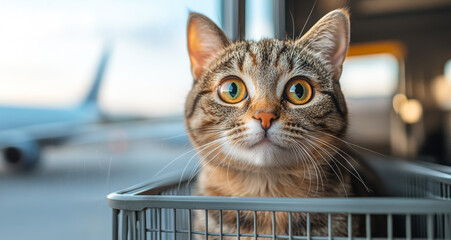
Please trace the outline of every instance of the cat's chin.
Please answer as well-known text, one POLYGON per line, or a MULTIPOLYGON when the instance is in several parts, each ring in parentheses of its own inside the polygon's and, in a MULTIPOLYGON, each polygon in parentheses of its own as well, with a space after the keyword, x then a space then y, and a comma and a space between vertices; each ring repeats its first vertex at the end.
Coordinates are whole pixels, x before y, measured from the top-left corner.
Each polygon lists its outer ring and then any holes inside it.
POLYGON ((266 137, 256 143, 250 146, 249 149, 258 148, 264 149, 276 147, 274 148, 283 148, 283 147, 278 145, 269 139, 269 138, 266 137))
POLYGON ((287 161, 287 156, 285 156, 287 152, 286 149, 267 138, 263 138, 263 139, 249 146, 244 147, 242 146, 229 146, 234 149, 231 151, 227 150, 229 154, 233 159, 233 160, 248 164, 252 166, 261 167, 265 167, 287 165, 291 164, 287 161))

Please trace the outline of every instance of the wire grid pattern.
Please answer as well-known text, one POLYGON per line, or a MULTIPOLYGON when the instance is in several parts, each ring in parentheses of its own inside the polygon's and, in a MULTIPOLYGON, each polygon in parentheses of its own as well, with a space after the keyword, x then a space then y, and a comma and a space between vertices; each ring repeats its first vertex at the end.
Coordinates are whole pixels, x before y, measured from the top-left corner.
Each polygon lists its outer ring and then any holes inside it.
POLYGON ((384 181, 390 182, 394 191, 401 189, 400 196, 409 198, 360 199, 356 198, 342 199, 287 199, 199 197, 191 196, 191 187, 185 184, 168 187, 168 183, 178 182, 180 173, 174 174, 177 178, 169 176, 163 177, 159 180, 155 179, 154 183, 110 195, 110 205, 113 209, 113 239, 129 240, 140 239, 158 240, 177 239, 287 239, 319 240, 346 239, 367 240, 372 239, 381 240, 404 239, 413 240, 422 239, 426 240, 451 239, 451 174, 438 171, 414 164, 403 163, 399 166, 387 168, 379 166, 385 170, 386 177, 384 181), (231 231, 225 232, 223 226, 223 213, 233 211, 236 215, 236 219, 240 219, 244 210, 253 213, 253 232, 241 232, 241 221, 235 221, 236 227, 231 231), (259 234, 257 223, 258 216, 263 212, 269 212, 272 217, 272 234, 259 234), (327 216, 327 235, 314 235, 311 222, 318 213, 327 216), (347 225, 347 236, 333 236, 333 217, 339 214, 346 216, 347 225), (305 234, 296 235, 292 223, 292 215, 300 212, 306 215, 305 234), (288 235, 278 235, 276 231, 276 220, 275 215, 282 212, 287 213, 288 221, 288 235), (383 219, 383 235, 374 237, 375 232, 373 219, 376 215, 383 219), (215 219, 220 225, 219 231, 209 230, 210 213, 216 211, 219 217, 215 219), (358 235, 354 232, 353 225, 356 216, 362 219, 363 234, 358 235), (194 228, 195 214, 203 215, 204 227, 202 232, 194 228), (142 191, 159 187, 159 191, 152 193, 157 195, 139 195, 142 191), (391 178, 395 176, 390 171, 397 174, 395 183, 391 178))
MULTIPOLYGON (((211 211, 219 211, 219 224, 222 225, 222 213, 228 210, 215 210, 209 209, 199 210, 204 214, 205 220, 205 231, 196 231, 193 227, 193 211, 199 211, 191 208, 187 209, 167 208, 151 208, 143 211, 124 211, 114 210, 118 217, 122 219, 117 227, 122 228, 120 239, 216 239, 311 239, 316 240, 339 239, 414 239, 451 239, 450 227, 451 213, 451 209, 445 209, 446 213, 400 213, 376 214, 369 213, 363 214, 358 214, 364 217, 364 225, 365 233, 359 236, 355 236, 352 227, 354 213, 347 213, 347 235, 343 236, 334 236, 332 233, 332 220, 335 213, 327 213, 328 234, 324 236, 313 235, 310 223, 310 219, 317 212, 307 213, 306 235, 295 235, 290 223, 288 235, 276 235, 276 226, 275 214, 279 211, 271 211, 273 217, 272 222, 272 234, 259 234, 257 226, 257 221, 258 215, 261 211, 253 210, 254 217, 253 221, 254 227, 254 232, 240 232, 240 221, 236 221, 236 229, 232 232, 224 232, 221 227, 219 232, 215 232, 209 231, 208 226, 209 217, 208 213, 211 211), (372 217, 376 215, 386 217, 386 232, 383 237, 373 238, 372 225, 372 217), (425 218, 426 222, 414 222, 415 217, 421 218, 425 218), (442 225, 435 220, 439 217, 444 220, 442 225), (418 235, 417 229, 421 229, 425 234, 418 235)), ((243 210, 234 210, 238 220, 243 210)), ((288 212, 289 223, 291 221, 291 217, 294 212, 288 212)), ((436 202, 423 202, 423 205, 428 204, 436 204, 436 202)), ((397 199, 398 203, 405 199, 397 199)), ((115 239, 118 239, 119 235, 115 235, 115 239)), ((398 205, 395 201, 394 206, 398 205)), ((419 204, 418 200, 414 200, 419 204)))
MULTIPOLYGON (((409 173, 402 179, 407 179, 405 184, 412 187, 406 189, 405 196, 412 198, 420 198, 441 199, 450 201, 451 205, 451 186, 449 178, 447 182, 446 177, 450 178, 451 174, 448 176, 442 176, 442 178, 435 176, 436 177, 431 177, 428 175, 423 174, 423 175, 409 173)), ((442 233, 446 230, 450 230, 451 226, 448 219, 447 219, 442 216, 438 215, 433 218, 433 220, 435 223, 435 227, 433 230, 437 232, 439 237, 444 237, 442 233), (445 229, 446 225, 448 229, 445 229)), ((415 216, 410 220, 417 226, 423 226, 427 223, 428 219, 423 216, 415 216)), ((418 235, 424 236, 424 229, 420 228, 417 228, 413 231, 418 235)))

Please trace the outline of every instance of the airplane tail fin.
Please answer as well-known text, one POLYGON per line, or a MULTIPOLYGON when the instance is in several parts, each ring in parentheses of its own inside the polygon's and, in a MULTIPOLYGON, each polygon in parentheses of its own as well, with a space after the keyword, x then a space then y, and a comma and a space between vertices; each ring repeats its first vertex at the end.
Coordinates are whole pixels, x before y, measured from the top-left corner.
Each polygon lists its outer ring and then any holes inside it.
POLYGON ((95 103, 96 104, 98 99, 99 91, 102 80, 103 80, 105 71, 111 54, 111 47, 107 45, 104 49, 101 56, 100 60, 94 79, 94 81, 91 88, 86 96, 86 97, 82 105, 86 105, 95 103))

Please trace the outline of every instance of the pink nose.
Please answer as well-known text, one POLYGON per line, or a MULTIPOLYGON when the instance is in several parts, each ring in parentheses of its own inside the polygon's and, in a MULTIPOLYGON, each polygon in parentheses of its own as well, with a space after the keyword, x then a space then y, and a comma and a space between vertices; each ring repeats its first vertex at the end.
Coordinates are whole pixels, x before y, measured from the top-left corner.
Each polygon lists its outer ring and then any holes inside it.
POLYGON ((272 120, 278 119, 276 118, 278 117, 274 114, 270 112, 260 112, 256 114, 252 117, 254 118, 261 121, 261 125, 264 130, 266 130, 270 128, 272 120))

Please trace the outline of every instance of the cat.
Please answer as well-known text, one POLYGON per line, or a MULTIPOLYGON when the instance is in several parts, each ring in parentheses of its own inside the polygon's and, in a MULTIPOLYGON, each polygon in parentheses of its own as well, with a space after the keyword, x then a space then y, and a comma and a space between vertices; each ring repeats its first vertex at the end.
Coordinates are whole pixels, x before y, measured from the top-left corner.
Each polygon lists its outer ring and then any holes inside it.
MULTIPOLYGON (((324 16, 301 39, 293 40, 265 39, 258 41, 245 41, 231 42, 220 28, 204 15, 191 13, 188 20, 187 33, 188 49, 194 83, 187 97, 185 108, 185 122, 190 140, 200 153, 202 166, 197 181, 197 193, 204 196, 267 197, 348 197, 357 195, 356 184, 361 188, 365 184, 353 164, 342 150, 342 140, 347 128, 347 108, 339 83, 343 63, 349 47, 350 35, 350 22, 348 12, 343 9, 337 9, 324 16)), ((319 215, 311 218, 311 235, 328 235, 327 215, 319 215)), ((258 212, 258 234, 272 234, 272 212, 258 212)), ((333 236, 347 236, 347 215, 333 215, 333 236)), ((306 214, 293 213, 292 234, 305 236, 306 214)), ((236 233, 236 211, 223 211, 223 232, 236 233)), ((241 211, 240 233, 253 233, 253 212, 241 211)), ((288 213, 277 212, 276 217, 276 234, 288 235, 288 213)), ((209 211, 208 231, 219 232, 218 211, 209 211)), ((195 226, 200 231, 204 231, 203 220, 199 214, 195 226)), ((353 224, 356 233, 358 225, 353 224)))

